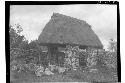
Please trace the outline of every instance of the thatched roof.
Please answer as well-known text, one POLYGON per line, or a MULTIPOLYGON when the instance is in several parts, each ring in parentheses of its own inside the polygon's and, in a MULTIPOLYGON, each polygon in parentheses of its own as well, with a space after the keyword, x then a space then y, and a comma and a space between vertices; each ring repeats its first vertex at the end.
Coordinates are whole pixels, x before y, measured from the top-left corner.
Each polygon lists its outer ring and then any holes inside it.
POLYGON ((103 46, 101 42, 97 36, 94 32, 89 24, 82 20, 77 19, 72 17, 63 15, 58 13, 53 13, 53 15, 52 15, 50 20, 46 25, 39 37, 38 39, 39 43, 44 44, 77 44, 82 46, 95 47, 102 48, 103 46))

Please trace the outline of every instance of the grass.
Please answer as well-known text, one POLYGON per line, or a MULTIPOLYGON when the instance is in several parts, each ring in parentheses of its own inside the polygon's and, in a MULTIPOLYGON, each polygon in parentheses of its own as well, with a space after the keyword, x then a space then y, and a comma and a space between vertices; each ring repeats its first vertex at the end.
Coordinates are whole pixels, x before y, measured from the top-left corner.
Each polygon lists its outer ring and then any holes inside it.
POLYGON ((31 82, 29 83, 34 82, 40 82, 38 83, 47 82, 107 82, 105 81, 112 82, 117 82, 117 76, 114 76, 114 72, 116 75, 116 72, 108 69, 104 67, 100 67, 100 69, 98 66, 98 70, 94 72, 89 72, 89 69, 84 69, 84 72, 80 71, 82 70, 73 71, 73 70, 68 72, 64 74, 59 74, 49 75, 51 76, 44 75, 40 77, 37 77, 35 74, 31 73, 25 73, 21 72, 23 73, 19 73, 13 72, 11 71, 10 75, 12 83, 22 83, 31 82))

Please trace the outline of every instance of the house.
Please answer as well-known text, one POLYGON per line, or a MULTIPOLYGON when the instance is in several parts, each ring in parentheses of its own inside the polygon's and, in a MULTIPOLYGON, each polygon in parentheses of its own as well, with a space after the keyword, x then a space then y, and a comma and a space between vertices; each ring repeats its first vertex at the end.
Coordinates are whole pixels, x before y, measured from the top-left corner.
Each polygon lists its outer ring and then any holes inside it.
POLYGON ((93 30, 92 29, 91 27, 86 21, 80 20, 79 19, 68 16, 61 14, 57 13, 53 13, 53 15, 51 17, 50 21, 48 22, 43 30, 39 36, 38 41, 39 45, 43 46, 47 46, 48 50, 48 56, 51 57, 51 60, 57 60, 55 56, 56 55, 58 54, 58 48, 63 47, 61 48, 65 48, 67 45, 78 46, 80 47, 78 48, 86 49, 91 48, 102 49, 103 47, 103 46, 100 40, 93 30))

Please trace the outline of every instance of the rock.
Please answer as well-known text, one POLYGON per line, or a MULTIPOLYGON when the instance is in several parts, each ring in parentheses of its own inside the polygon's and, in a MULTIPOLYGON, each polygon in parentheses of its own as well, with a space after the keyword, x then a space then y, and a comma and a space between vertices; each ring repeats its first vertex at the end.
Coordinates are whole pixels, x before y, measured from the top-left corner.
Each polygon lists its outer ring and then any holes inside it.
POLYGON ((58 67, 58 72, 60 73, 64 73, 66 69, 65 67, 58 67))
POLYGON ((45 70, 45 74, 48 75, 52 75, 55 74, 48 69, 50 68, 46 68, 45 70))
POLYGON ((42 67, 40 66, 35 72, 36 75, 38 76, 42 76, 44 73, 44 67, 42 67))
POLYGON ((54 71, 56 69, 56 65, 50 65, 50 63, 48 69, 49 67, 50 71, 54 71))

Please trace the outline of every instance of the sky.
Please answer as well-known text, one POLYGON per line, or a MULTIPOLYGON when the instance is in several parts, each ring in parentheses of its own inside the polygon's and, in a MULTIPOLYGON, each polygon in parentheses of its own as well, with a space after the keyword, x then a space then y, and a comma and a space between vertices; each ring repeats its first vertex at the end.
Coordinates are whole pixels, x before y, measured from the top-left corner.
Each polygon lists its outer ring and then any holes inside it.
POLYGON ((96 33, 104 46, 104 48, 107 48, 109 43, 108 43, 110 38, 117 39, 117 7, 116 5, 112 5, 92 4, 76 4, 74 5, 11 5, 10 10, 10 25, 14 25, 18 23, 22 26, 23 30, 24 31, 20 34, 25 35, 25 36, 29 41, 33 40, 38 39, 38 37, 47 23, 50 19, 53 14, 54 13, 58 13, 73 17, 78 19, 86 21, 86 22, 92 26, 92 30, 96 33))

